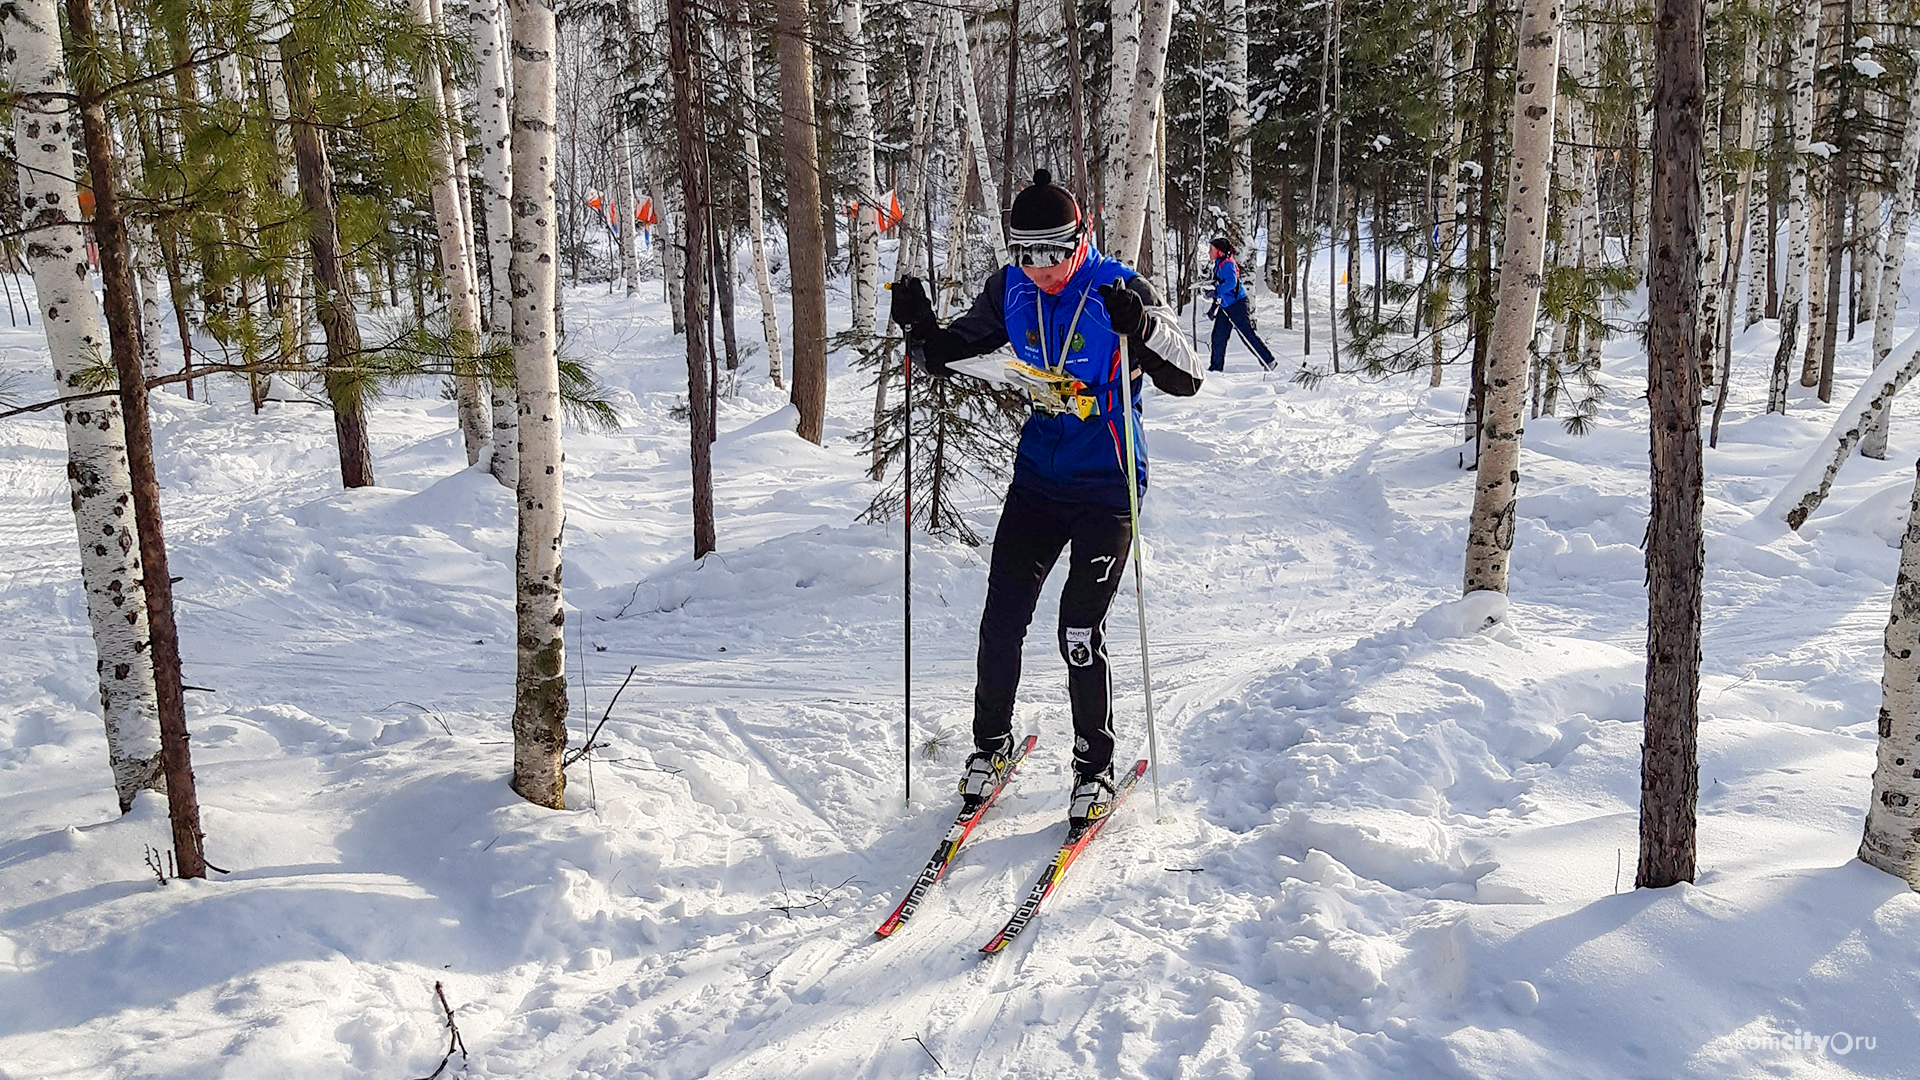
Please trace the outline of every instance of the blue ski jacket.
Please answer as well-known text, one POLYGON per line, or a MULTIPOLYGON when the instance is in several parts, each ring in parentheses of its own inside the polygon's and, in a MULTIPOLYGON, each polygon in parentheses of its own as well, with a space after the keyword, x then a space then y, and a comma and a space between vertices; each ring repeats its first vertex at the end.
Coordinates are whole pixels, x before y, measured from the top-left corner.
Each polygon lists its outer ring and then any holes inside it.
POLYGON ((1143 383, 1136 377, 1128 387, 1119 362, 1119 340, 1098 291, 1105 284, 1120 283, 1141 299, 1146 315, 1145 332, 1128 340, 1132 365, 1165 393, 1184 397, 1196 393, 1203 378, 1199 364, 1179 332, 1175 316, 1145 279, 1117 260, 1106 257, 1090 246, 1084 263, 1057 295, 1044 294, 1019 268, 1002 267, 991 275, 969 311, 944 328, 933 327, 920 335, 921 350, 934 374, 948 374, 947 363, 1009 346, 1018 359, 1037 368, 1061 368, 1088 387, 1084 393, 1097 399, 1099 412, 1087 418, 1035 409, 1024 423, 1014 467, 1013 485, 1052 499, 1126 508, 1125 432, 1118 426, 1123 418, 1132 425, 1140 496, 1148 483, 1147 443, 1140 423, 1143 383))
POLYGON ((1235 259, 1231 255, 1215 259, 1213 267, 1215 296, 1220 307, 1224 308, 1248 297, 1248 293, 1242 283, 1235 259))

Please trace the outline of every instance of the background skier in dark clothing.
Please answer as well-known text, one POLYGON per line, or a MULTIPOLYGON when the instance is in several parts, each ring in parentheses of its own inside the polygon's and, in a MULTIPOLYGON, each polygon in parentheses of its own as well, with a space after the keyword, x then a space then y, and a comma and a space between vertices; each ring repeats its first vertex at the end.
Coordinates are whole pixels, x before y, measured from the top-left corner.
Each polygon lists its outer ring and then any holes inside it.
POLYGON ((1107 610, 1121 580, 1131 540, 1123 423, 1132 424, 1139 495, 1147 488, 1146 442, 1140 426, 1142 374, 1169 395, 1196 394, 1202 378, 1198 364, 1179 333, 1176 318, 1144 277, 1094 248, 1077 201, 1042 169, 1012 203, 1008 266, 995 270, 967 314, 942 327, 919 280, 905 277, 892 288, 892 319, 904 329, 910 354, 933 376, 950 375, 949 363, 1010 346, 1018 361, 1080 387, 1056 395, 1030 390, 1035 407, 1022 429, 1012 481, 995 539, 979 642, 974 718, 975 752, 960 785, 970 804, 994 790, 1004 777, 1014 741, 1012 719, 1024 641, 1043 583, 1063 549, 1071 549, 1057 636, 1068 669, 1076 780, 1069 816, 1077 827, 1104 814, 1113 797, 1113 704, 1104 633, 1107 610), (1119 336, 1126 335, 1132 372, 1120 371, 1119 336))
POLYGON ((1235 247, 1227 237, 1217 237, 1211 241, 1210 252, 1213 258, 1214 298, 1210 315, 1213 319, 1210 371, 1224 371, 1225 349, 1233 329, 1238 329, 1248 347, 1255 353, 1266 370, 1272 370, 1277 365, 1274 357, 1251 325, 1249 295, 1241 282, 1235 258, 1235 247))

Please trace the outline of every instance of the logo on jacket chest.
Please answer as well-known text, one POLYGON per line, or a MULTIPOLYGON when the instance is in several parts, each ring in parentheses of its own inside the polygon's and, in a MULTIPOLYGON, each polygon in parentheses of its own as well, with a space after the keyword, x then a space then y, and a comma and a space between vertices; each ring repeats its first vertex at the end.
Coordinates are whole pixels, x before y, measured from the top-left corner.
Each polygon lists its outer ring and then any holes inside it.
MULTIPOLYGON (((1084 351, 1086 344, 1085 335, 1076 329, 1072 334, 1068 342, 1066 351, 1071 352, 1084 351)), ((1041 334, 1038 328, 1029 328, 1025 334, 1027 346, 1031 348, 1038 348, 1041 343, 1041 334)))

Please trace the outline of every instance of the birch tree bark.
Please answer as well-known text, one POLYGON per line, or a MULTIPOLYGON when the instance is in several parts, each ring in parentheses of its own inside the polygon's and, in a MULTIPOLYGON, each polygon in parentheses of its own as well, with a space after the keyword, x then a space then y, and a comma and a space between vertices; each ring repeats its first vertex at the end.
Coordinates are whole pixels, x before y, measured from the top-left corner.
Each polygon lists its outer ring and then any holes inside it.
MULTIPOLYGON (((1917 167, 1920 163, 1920 75, 1910 79, 1902 141, 1895 162, 1892 219, 1873 302, 1874 322, 1872 349, 1875 369, 1884 363, 1892 346, 1893 321, 1897 313, 1899 292, 1912 216, 1917 167)), ((1890 400, 1876 409, 1861 440, 1860 450, 1863 456, 1879 460, 1886 459, 1890 400)))
MULTIPOLYGON (((455 138, 458 100, 449 101, 443 96, 439 63, 429 58, 424 66, 421 92, 438 105, 442 123, 442 135, 430 144, 432 179, 430 189, 444 287, 447 295, 449 341, 453 352, 456 411, 469 466, 476 463, 488 449, 490 421, 477 376, 471 371, 481 342, 480 300, 473 262, 472 234, 459 190, 455 159, 464 157, 464 137, 455 138)), ((411 13, 416 23, 437 31, 430 0, 411 0, 411 13)))
POLYGON ((781 73, 783 148, 788 188, 787 234, 791 282, 793 352, 791 400, 799 411, 798 435, 817 444, 822 441, 826 395, 826 267, 815 122, 812 54, 809 38, 808 0, 776 0, 776 37, 781 73))
MULTIPOLYGON (((1720 312, 1720 294, 1717 286, 1722 266, 1727 256, 1723 229, 1725 172, 1723 164, 1723 124, 1714 120, 1715 113, 1724 113, 1733 90, 1720 93, 1711 105, 1702 105, 1709 110, 1703 125, 1703 166, 1699 178, 1701 187, 1699 235, 1702 264, 1700 279, 1708 284, 1700 290, 1699 328, 1703 346, 1694 352, 1701 367, 1701 385, 1711 385, 1713 378, 1714 343, 1718 340, 1720 312)), ((1716 25, 1723 21, 1724 0, 1710 0, 1707 18, 1716 25)))
POLYGON ((1901 559, 1893 594, 1890 618, 1883 636, 1882 701, 1878 716, 1878 750, 1862 843, 1857 854, 1864 863, 1907 881, 1909 885, 1920 890, 1920 766, 1920 708, 1916 708, 1920 679, 1920 486, 1917 482, 1901 547, 1901 559))
MULTIPOLYGON (((1333 76, 1332 53, 1336 20, 1335 10, 1340 0, 1330 0, 1325 6, 1322 41, 1321 66, 1307 198, 1307 211, 1302 223, 1301 231, 1305 249, 1300 260, 1299 296, 1304 355, 1312 355, 1311 309, 1311 275, 1317 236, 1322 151, 1327 117, 1327 99, 1333 76)), ((1335 231, 1330 224, 1329 233, 1330 251, 1334 242, 1335 231)), ((1329 322, 1334 317, 1329 309, 1329 322)))
POLYGON ((639 147, 643 176, 656 208, 658 231, 655 247, 662 276, 663 297, 668 305, 675 335, 687 332, 684 316, 683 292, 681 279, 682 261, 677 244, 680 230, 676 227, 671 188, 658 158, 658 152, 642 137, 639 147))
POLYGON ((555 204, 556 24, 552 0, 512 0, 512 98, 513 248, 509 269, 513 301, 512 339, 518 406, 519 469, 515 575, 517 644, 513 790, 532 803, 556 809, 564 808, 567 697, 562 596, 563 452, 555 316, 556 270, 555 204))
MULTIPOLYGON (((120 403, 114 396, 69 403, 61 410, 68 451, 68 477, 80 557, 81 579, 97 659, 96 670, 110 766, 119 809, 125 814, 141 789, 162 790, 157 698, 138 545, 131 516, 132 488, 120 403)), ((106 338, 100 310, 90 288, 87 247, 75 198, 73 123, 54 0, 26 0, 0 15, 0 29, 7 39, 8 78, 19 94, 12 107, 26 258, 33 277, 59 396, 85 392, 83 374, 103 363, 106 338)))
POLYGON ((879 247, 878 224, 875 215, 879 201, 875 162, 874 119, 869 90, 868 46, 861 0, 841 0, 842 25, 849 51, 846 83, 853 147, 853 177, 857 206, 853 231, 853 268, 850 294, 851 324, 856 340, 863 343, 873 338, 879 285, 879 247))
MULTIPOLYGON (((306 357, 302 259, 289 256, 282 265, 279 321, 280 351, 284 359, 296 365, 303 364, 306 357)), ((275 148, 282 164, 278 194, 289 199, 299 199, 298 171, 292 143, 289 105, 283 69, 281 64, 265 64, 270 114, 275 121, 275 148)), ((272 395, 272 383, 280 376, 269 376, 269 391, 272 395)), ((157 334, 157 301, 155 301, 156 325, 153 332, 157 334)))
MULTIPOLYGON (((510 276, 513 236, 509 42, 512 35, 505 0, 477 0, 469 7, 477 72, 476 110, 477 130, 481 147, 482 195, 487 235, 487 299, 494 350, 510 340, 513 320, 510 276)), ((517 398, 510 380, 496 378, 489 383, 492 434, 489 471, 502 485, 516 487, 518 476, 517 398)))
POLYGON ((1799 350, 1799 338, 1811 252, 1811 209, 1808 196, 1808 159, 1813 143, 1813 86, 1820 17, 1820 0, 1802 0, 1800 27, 1797 32, 1788 91, 1793 149, 1788 170, 1789 238, 1779 304, 1779 341, 1769 391, 1768 412, 1785 412, 1792 361, 1799 350))
MULTIPOLYGON (((1579 223, 1580 266, 1584 274, 1591 274, 1609 263, 1601 224, 1599 190, 1594 148, 1597 144, 1595 109, 1592 98, 1602 57, 1597 55, 1601 39, 1589 19, 1576 30, 1582 40, 1583 58, 1579 79, 1581 94, 1576 103, 1574 130, 1576 173, 1582 207, 1579 223)), ((1601 342, 1598 335, 1588 332, 1581 335, 1579 346, 1579 365, 1586 372, 1598 371, 1601 364, 1601 342)))
POLYGON ((762 328, 767 350, 770 379, 776 387, 783 387, 781 340, 764 239, 765 227, 759 137, 757 81, 754 66, 754 44, 750 25, 743 19, 739 31, 741 93, 743 97, 743 141, 749 214, 749 234, 754 272, 760 303, 762 328))
POLYGON ((1175 0, 1143 0, 1138 56, 1130 86, 1130 95, 1109 104, 1117 110, 1121 101, 1129 103, 1124 140, 1120 145, 1120 180, 1117 200, 1110 190, 1108 198, 1118 203, 1110 228, 1107 253, 1130 265, 1137 261, 1145 234, 1149 186, 1155 179, 1155 136, 1159 127, 1167 52, 1175 0))
MULTIPOLYGON (((966 119, 966 131, 973 159, 973 166, 983 201, 993 198, 983 126, 975 85, 975 67, 972 61, 968 35, 964 17, 957 6, 949 9, 951 30, 960 62, 958 67, 960 96, 966 119)), ((995 245, 996 257, 1000 265, 1007 262, 1006 240, 1001 206, 989 205, 984 208, 988 219, 989 237, 995 245)))
POLYGON ((1490 339, 1486 405, 1482 413, 1475 497, 1468 537, 1464 591, 1507 591, 1509 558, 1514 536, 1529 349, 1534 336, 1544 260, 1562 12, 1557 0, 1524 0, 1517 43, 1519 52, 1511 146, 1512 158, 1498 297, 1490 339))
POLYGON ((1246 0, 1224 0, 1226 58, 1228 158, 1227 236, 1241 249, 1251 251, 1250 239, 1254 233, 1251 149, 1251 126, 1248 108, 1248 33, 1246 0))
POLYGON ((899 228, 900 244, 897 250, 894 274, 896 280, 906 275, 919 273, 923 258, 932 245, 932 238, 922 223, 924 201, 933 197, 930 154, 936 135, 935 125, 947 103, 949 65, 952 61, 951 51, 941 46, 944 34, 931 29, 925 34, 913 108, 912 143, 901 197, 904 219, 899 228))
MULTIPOLYGON (((105 320, 126 438, 132 510, 142 566, 140 584, 145 598, 160 731, 162 768, 168 793, 169 817, 178 877, 205 878, 204 839, 189 746, 179 646, 153 450, 147 391, 139 363, 137 301, 130 266, 128 238, 114 166, 115 156, 100 66, 89 63, 74 64, 73 89, 79 110, 85 156, 95 198, 94 233, 98 246, 105 320)), ((76 56, 98 56, 100 47, 91 0, 67 0, 68 40, 76 56)), ((54 14, 46 0, 37 0, 35 23, 54 35, 54 14)))
POLYGON ((1125 172, 1130 144, 1129 128, 1134 91, 1133 85, 1139 57, 1141 0, 1110 0, 1110 58, 1108 93, 1104 108, 1102 203, 1098 215, 1102 224, 1101 247, 1113 254, 1119 197, 1125 183, 1125 172))
POLYGON ((623 117, 618 122, 618 132, 615 148, 616 217, 619 223, 619 242, 625 294, 630 298, 638 295, 639 288, 636 235, 636 202, 628 128, 623 117))
POLYGON ((1862 442, 1876 416, 1882 416, 1895 395, 1920 371, 1920 333, 1916 333, 1888 352, 1856 392, 1822 442, 1814 450, 1769 506, 1767 516, 1782 518, 1794 529, 1798 529, 1828 496, 1832 484, 1855 445, 1862 442))
POLYGON ((1454 79, 1472 65, 1470 57, 1461 57, 1462 46, 1471 50, 1470 39, 1456 38, 1449 28, 1436 36, 1434 60, 1441 77, 1441 113, 1450 118, 1448 138, 1443 155, 1445 172, 1440 185, 1441 196, 1436 212, 1438 235, 1435 255, 1440 275, 1430 299, 1430 320, 1432 328, 1430 386, 1440 386, 1443 377, 1444 330, 1449 318, 1451 283, 1447 278, 1460 235, 1461 193, 1459 182, 1460 150, 1464 133, 1465 111, 1454 107, 1454 79))

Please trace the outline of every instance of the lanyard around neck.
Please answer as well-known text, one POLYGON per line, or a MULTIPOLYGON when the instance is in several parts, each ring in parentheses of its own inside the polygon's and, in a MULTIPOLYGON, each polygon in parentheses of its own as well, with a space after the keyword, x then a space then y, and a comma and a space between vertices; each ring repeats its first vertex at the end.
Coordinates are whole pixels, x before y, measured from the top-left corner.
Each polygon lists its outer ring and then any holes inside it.
MULTIPOLYGON (((1090 277, 1083 291, 1067 329, 1060 352, 1060 358, 1057 364, 1048 356, 1046 346, 1049 336, 1047 329, 1044 309, 1037 300, 1036 311, 1040 325, 1040 341, 1043 363, 1051 370, 1058 372, 1064 371, 1065 355, 1069 350, 1079 319, 1085 307, 1092 288, 1092 278, 1090 277)), ((1043 297, 1047 294, 1035 285, 1037 296, 1043 297)))

